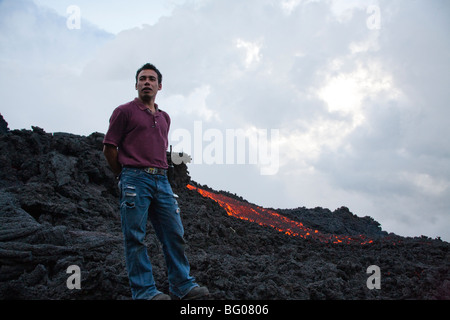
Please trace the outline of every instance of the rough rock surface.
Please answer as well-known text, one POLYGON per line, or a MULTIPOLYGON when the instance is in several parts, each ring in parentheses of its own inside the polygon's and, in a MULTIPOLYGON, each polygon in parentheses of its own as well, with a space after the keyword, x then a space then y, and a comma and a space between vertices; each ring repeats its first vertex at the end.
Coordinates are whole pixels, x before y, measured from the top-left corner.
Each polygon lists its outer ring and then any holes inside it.
MULTIPOLYGON (((211 292, 210 299, 450 299, 449 242, 424 237, 406 238, 384 232, 371 217, 359 218, 346 208, 331 211, 323 208, 282 210, 278 212, 324 232, 349 235, 365 233, 376 240, 370 245, 349 244, 329 244, 287 236, 273 229, 231 217, 215 202, 185 187, 190 180, 185 164, 175 166, 174 192, 178 194, 188 247, 187 252, 193 274, 199 283, 208 286, 211 292), (368 290, 366 283, 369 276, 366 272, 369 265, 378 265, 381 271, 381 289, 368 290)), ((0 299, 131 299, 124 262, 122 237, 118 212, 118 192, 115 179, 108 168, 102 153, 103 134, 94 133, 86 137, 65 133, 50 134, 37 127, 32 130, 7 130, 0 132, 0 299), (68 289, 67 280, 70 275, 66 272, 70 265, 79 265, 81 272, 81 289, 68 289)), ((159 290, 168 291, 166 271, 162 251, 149 223, 147 244, 159 290)))

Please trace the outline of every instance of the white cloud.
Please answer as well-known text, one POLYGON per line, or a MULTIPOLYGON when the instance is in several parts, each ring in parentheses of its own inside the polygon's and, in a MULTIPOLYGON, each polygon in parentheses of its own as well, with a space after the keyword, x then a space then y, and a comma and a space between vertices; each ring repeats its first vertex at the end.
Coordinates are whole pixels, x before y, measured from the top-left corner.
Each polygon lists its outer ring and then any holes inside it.
POLYGON ((366 11, 368 7, 376 5, 376 1, 372 0, 329 0, 331 11, 339 22, 344 23, 351 21, 354 16, 355 11, 366 11))
POLYGON ((445 194, 448 190, 450 185, 450 181, 437 177, 433 177, 429 174, 425 173, 407 172, 400 172, 398 177, 406 182, 411 184, 418 189, 418 191, 425 195, 434 196, 439 196, 445 194))
POLYGON ((72 5, 76 6, 81 12, 81 16, 83 20, 82 25, 87 21, 94 22, 97 27, 110 33, 117 34, 124 30, 131 29, 145 25, 152 25, 158 22, 159 19, 165 16, 170 16, 171 12, 177 5, 181 4, 186 0, 154 0, 150 1, 144 0, 136 0, 126 3, 122 1, 98 0, 94 1, 86 0, 32 0, 39 6, 50 8, 63 17, 67 17, 67 8, 72 5))
POLYGON ((87 22, 81 30, 69 30, 66 25, 66 18, 60 16, 53 11, 36 6, 33 2, 22 0, 15 1, 5 0, 0 3, 0 47, 2 48, 0 56, 0 79, 1 93, 4 103, 1 111, 7 120, 11 128, 28 128, 32 125, 38 125, 53 131, 79 130, 80 124, 90 122, 86 118, 80 119, 80 115, 89 115, 84 100, 92 89, 80 80, 80 75, 86 63, 101 46, 112 39, 112 35, 93 27, 87 22), (78 118, 78 122, 73 121, 78 118))
POLYGON ((210 88, 207 84, 193 90, 190 94, 186 96, 179 94, 172 95, 161 99, 160 104, 171 110, 171 117, 181 117, 190 116, 198 121, 212 122, 210 121, 220 122, 220 114, 217 110, 213 109, 207 105, 207 99, 210 92, 210 88))
POLYGON ((364 103, 369 99, 376 100, 378 95, 382 95, 382 100, 386 101, 390 99, 400 99, 402 95, 399 89, 395 88, 392 77, 389 73, 383 71, 379 62, 368 60, 363 67, 359 62, 354 71, 349 73, 339 72, 339 67, 336 67, 336 62, 332 61, 332 74, 327 74, 323 88, 319 88, 317 93, 318 97, 326 102, 329 112, 332 113, 336 112, 345 115, 350 115, 353 121, 349 128, 349 130, 362 124, 365 120, 364 111, 364 103))
POLYGON ((261 59, 262 58, 260 52, 261 46, 260 41, 253 42, 245 41, 239 38, 236 41, 236 46, 237 48, 241 48, 245 50, 245 67, 248 68, 254 63, 258 63, 261 59))

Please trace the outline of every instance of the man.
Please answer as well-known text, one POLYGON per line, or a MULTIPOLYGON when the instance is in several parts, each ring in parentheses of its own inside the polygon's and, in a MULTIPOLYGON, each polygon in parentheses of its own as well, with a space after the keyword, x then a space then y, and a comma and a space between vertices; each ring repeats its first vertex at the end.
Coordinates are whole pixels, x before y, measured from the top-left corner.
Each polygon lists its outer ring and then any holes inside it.
POLYGON ((124 237, 126 265, 133 299, 170 300, 170 296, 162 293, 156 287, 152 271, 152 267, 144 241, 148 217, 162 246, 168 272, 169 288, 172 294, 182 299, 195 299, 209 294, 207 288, 198 286, 190 273, 190 266, 185 254, 185 241, 183 237, 184 231, 180 216, 180 211, 167 177, 168 166, 166 153, 168 145, 168 134, 171 120, 167 113, 159 109, 155 101, 158 91, 162 89, 162 75, 154 65, 147 63, 137 71, 135 88, 139 96, 132 101, 116 108, 112 114, 108 130, 104 139, 104 154, 111 169, 119 179, 121 220, 124 237))

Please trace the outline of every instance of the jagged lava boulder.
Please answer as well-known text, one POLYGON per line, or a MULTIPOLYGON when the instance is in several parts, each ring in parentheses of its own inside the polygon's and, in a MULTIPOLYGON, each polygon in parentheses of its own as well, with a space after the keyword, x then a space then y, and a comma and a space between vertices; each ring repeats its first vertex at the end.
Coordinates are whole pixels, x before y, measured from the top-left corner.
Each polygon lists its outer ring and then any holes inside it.
POLYGON ((4 119, 2 115, 0 113, 0 134, 4 134, 8 132, 9 131, 8 124, 4 119))

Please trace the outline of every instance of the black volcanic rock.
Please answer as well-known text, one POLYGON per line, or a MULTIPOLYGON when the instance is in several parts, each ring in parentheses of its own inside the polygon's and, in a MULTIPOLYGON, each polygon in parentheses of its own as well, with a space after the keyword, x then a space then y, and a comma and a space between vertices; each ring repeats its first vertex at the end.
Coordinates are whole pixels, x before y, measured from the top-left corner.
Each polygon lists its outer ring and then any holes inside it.
POLYGON ((0 134, 3 134, 8 132, 9 131, 8 124, 4 119, 2 115, 0 113, 0 134))
POLYGON ((388 235, 387 231, 382 231, 379 223, 372 218, 368 216, 361 218, 352 213, 348 208, 343 206, 333 211, 333 212, 325 208, 318 207, 310 209, 303 207, 292 209, 277 209, 278 212, 292 219, 303 223, 314 229, 320 229, 322 232, 339 235, 355 236, 360 235, 365 235, 371 238, 379 239, 388 235))
MULTIPOLYGON (((450 299, 449 254, 450 244, 424 237, 406 238, 387 233, 381 230, 378 223, 369 217, 359 218, 344 207, 332 212, 324 208, 277 210, 282 214, 323 232, 347 235, 365 234, 375 241, 371 244, 330 244, 288 236, 273 229, 231 217, 215 202, 185 187, 190 180, 186 164, 175 165, 173 185, 181 209, 187 243, 187 252, 194 275, 198 282, 209 287, 212 299, 450 299), (369 276, 366 271, 371 264, 381 268, 381 290, 369 290, 365 284, 369 276)), ((86 137, 65 133, 48 133, 35 126, 32 130, 7 130, 0 135, 0 299, 131 299, 123 254, 123 242, 118 212, 118 192, 116 182, 102 154, 103 133, 94 133, 86 137), (81 290, 67 288, 68 268, 71 264, 79 266, 81 271, 81 290)), ((149 232, 146 239, 157 285, 163 291, 168 292, 165 264, 161 248, 149 223, 149 232)))

